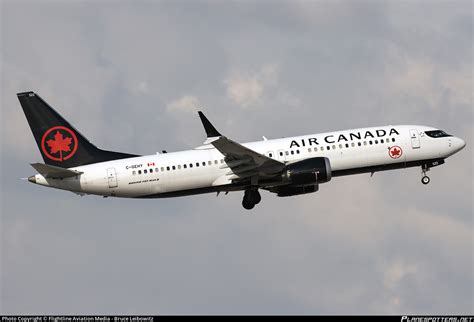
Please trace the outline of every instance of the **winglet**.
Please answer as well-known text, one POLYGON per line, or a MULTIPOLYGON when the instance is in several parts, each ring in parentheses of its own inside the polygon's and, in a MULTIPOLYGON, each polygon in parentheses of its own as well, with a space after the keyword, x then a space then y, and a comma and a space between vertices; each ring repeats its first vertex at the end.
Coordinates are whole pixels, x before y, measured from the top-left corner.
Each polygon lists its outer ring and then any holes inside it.
POLYGON ((215 129, 215 128, 201 111, 198 112, 198 113, 202 123, 204 127, 208 138, 213 137, 218 137, 222 135, 215 129))

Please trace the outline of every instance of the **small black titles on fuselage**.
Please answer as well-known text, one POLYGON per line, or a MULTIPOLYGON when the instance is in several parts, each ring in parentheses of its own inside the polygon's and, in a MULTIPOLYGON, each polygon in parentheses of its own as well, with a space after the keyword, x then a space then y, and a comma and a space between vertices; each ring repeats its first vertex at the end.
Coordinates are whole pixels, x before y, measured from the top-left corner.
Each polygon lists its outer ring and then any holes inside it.
POLYGON ((140 168, 144 165, 140 164, 135 164, 133 165, 128 165, 125 167, 128 171, 128 169, 133 169, 140 168))

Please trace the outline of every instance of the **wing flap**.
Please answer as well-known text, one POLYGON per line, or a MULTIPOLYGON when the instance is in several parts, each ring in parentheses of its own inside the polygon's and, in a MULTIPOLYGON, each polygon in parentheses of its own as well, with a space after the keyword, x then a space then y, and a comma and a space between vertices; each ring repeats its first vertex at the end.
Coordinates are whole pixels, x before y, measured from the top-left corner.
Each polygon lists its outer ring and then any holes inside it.
POLYGON ((237 160, 229 161, 228 161, 219 168, 222 169, 238 167, 246 163, 249 163, 253 160, 250 158, 245 158, 237 160))
POLYGON ((259 175, 259 172, 257 171, 246 171, 248 172, 244 172, 236 174, 231 175, 227 178, 230 180, 235 180, 246 179, 255 176, 259 175))

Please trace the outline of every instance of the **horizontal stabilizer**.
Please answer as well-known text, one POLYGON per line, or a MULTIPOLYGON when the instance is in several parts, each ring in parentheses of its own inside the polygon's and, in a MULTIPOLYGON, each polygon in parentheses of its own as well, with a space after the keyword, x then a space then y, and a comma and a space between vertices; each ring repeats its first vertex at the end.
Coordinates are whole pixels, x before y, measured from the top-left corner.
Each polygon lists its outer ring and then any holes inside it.
POLYGON ((72 170, 67 169, 50 165, 48 165, 40 163, 32 163, 31 166, 46 178, 61 179, 72 177, 74 177, 82 174, 83 172, 72 170))

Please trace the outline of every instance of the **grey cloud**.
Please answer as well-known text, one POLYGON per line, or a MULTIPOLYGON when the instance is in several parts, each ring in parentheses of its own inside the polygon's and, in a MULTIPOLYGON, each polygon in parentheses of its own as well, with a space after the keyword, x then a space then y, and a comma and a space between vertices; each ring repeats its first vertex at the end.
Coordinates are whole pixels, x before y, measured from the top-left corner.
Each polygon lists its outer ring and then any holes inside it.
POLYGON ((337 313, 446 314, 473 313, 472 136, 472 11, 470 2, 288 2, 270 3, 146 2, 99 3, 3 2, 2 6, 1 189, 1 313, 281 313, 332 314, 337 313), (240 208, 241 195, 233 192, 227 196, 204 195, 177 199, 131 200, 78 196, 62 191, 48 190, 18 179, 34 173, 27 163, 41 159, 14 93, 34 89, 98 146, 135 153, 192 148, 201 144, 205 137, 196 114, 167 109, 167 105, 185 96, 194 97, 221 132, 239 141, 259 140, 261 136, 277 137, 383 124, 415 123, 438 126, 467 140, 467 148, 431 172, 432 184, 421 186, 419 168, 334 179, 316 194, 284 199, 263 192, 263 203, 250 214, 240 208), (233 74, 258 74, 268 63, 278 67, 278 77, 260 93, 258 106, 241 109, 228 95, 225 81, 233 74))

